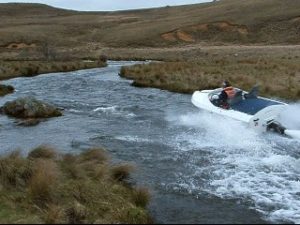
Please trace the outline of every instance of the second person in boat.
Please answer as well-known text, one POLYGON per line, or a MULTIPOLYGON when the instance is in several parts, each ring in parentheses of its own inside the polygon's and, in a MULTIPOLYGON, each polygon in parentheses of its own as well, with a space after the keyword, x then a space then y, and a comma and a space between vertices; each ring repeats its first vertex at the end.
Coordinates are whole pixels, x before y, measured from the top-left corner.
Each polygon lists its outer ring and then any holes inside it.
POLYGON ((220 107, 224 108, 225 109, 229 109, 230 107, 228 100, 233 99, 235 97, 236 91, 231 85, 230 82, 226 81, 225 80, 222 84, 222 87, 223 89, 219 96, 220 107))

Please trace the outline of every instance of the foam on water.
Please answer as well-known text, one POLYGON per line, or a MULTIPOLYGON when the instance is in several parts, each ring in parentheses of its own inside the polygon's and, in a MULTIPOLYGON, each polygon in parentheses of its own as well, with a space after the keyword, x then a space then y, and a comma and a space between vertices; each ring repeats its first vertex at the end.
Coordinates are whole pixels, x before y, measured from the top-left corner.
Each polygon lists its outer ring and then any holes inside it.
POLYGON ((117 111, 117 106, 110 106, 108 107, 98 107, 92 111, 96 112, 111 113, 116 113, 117 111))
POLYGON ((118 106, 105 106, 101 107, 98 107, 93 110, 93 112, 98 113, 102 113, 107 115, 111 115, 122 116, 127 118, 131 118, 136 116, 135 114, 131 112, 126 112, 128 111, 124 110, 118 106))
POLYGON ((119 136, 113 137, 117 140, 124 141, 132 142, 141 143, 141 142, 148 143, 152 143, 153 141, 149 139, 145 138, 138 137, 138 136, 122 135, 123 136, 119 136))
POLYGON ((206 113, 190 113, 190 114, 175 116, 167 116, 169 121, 182 126, 189 127, 190 129, 176 136, 177 143, 185 143, 177 147, 181 151, 188 151, 198 149, 199 151, 209 151, 210 164, 205 169, 201 166, 196 165, 192 162, 189 162, 189 167, 196 171, 194 175, 181 176, 176 187, 184 188, 190 193, 204 190, 197 185, 197 170, 200 174, 204 170, 209 170, 210 175, 207 181, 206 191, 222 198, 238 198, 251 201, 255 209, 264 214, 269 220, 274 222, 281 221, 300 223, 300 159, 294 155, 299 155, 300 147, 300 143, 286 138, 275 135, 265 135, 256 133, 241 122, 206 113), (282 143, 285 144, 283 149, 282 143))

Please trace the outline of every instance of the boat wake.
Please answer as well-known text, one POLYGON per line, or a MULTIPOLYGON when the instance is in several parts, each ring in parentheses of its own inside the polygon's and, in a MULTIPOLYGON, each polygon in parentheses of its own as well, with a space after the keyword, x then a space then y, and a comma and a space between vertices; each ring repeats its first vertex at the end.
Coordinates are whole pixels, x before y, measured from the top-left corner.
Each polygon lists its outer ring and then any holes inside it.
POLYGON ((288 106, 287 109, 282 112, 279 116, 279 120, 283 125, 289 129, 298 130, 300 130, 300 116, 299 118, 300 112, 300 101, 299 103, 295 103, 288 106))
POLYGON ((210 114, 201 112, 169 117, 168 120, 178 126, 189 128, 176 137, 177 141, 185 144, 178 146, 178 151, 195 151, 196 148, 199 153, 199 161, 202 157, 201 152, 205 151, 210 153, 205 156, 209 162, 206 166, 205 170, 208 175, 206 181, 207 185, 197 186, 198 173, 203 173, 203 165, 198 165, 197 160, 187 162, 189 168, 193 171, 193 175, 189 174, 181 175, 179 185, 184 188, 189 192, 201 192, 205 191, 222 198, 240 199, 244 201, 250 201, 250 205, 265 216, 269 220, 273 222, 287 222, 300 223, 300 166, 300 142, 276 135, 270 134, 261 135, 248 128, 241 122, 210 114))

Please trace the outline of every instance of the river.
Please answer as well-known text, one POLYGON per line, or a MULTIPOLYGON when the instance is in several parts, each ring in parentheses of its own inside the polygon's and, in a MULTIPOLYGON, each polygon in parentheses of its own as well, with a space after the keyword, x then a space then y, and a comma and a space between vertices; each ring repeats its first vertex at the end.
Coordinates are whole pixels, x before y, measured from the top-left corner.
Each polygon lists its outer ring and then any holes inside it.
POLYGON ((137 185, 149 187, 152 194, 149 210, 156 223, 300 223, 300 142, 275 135, 260 135, 246 128, 244 124, 201 112, 190 103, 190 95, 178 94, 151 88, 136 88, 130 85, 131 81, 119 77, 118 73, 122 65, 130 65, 137 62, 112 62, 105 68, 83 70, 66 73, 54 73, 31 78, 16 78, 2 83, 13 85, 16 89, 15 93, 0 99, 0 105, 21 96, 32 96, 64 108, 64 116, 48 120, 34 127, 18 127, 13 119, 0 115, 0 131, 1 153, 5 154, 17 148, 23 149, 24 154, 39 144, 49 144, 65 152, 77 153, 93 146, 101 146, 107 148, 115 162, 130 162, 138 168, 132 176, 137 185))

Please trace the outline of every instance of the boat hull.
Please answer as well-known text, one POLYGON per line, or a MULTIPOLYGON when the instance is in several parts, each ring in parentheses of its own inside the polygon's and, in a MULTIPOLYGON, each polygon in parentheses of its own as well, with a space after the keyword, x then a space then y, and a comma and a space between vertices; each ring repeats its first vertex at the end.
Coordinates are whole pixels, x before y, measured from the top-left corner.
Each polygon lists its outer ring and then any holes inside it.
MULTIPOLYGON (((258 131, 263 132, 268 131, 268 126, 275 121, 279 114, 285 109, 287 104, 271 100, 268 101, 274 104, 266 107, 257 112, 253 115, 237 110, 232 107, 229 109, 225 109, 216 106, 210 101, 209 96, 214 90, 205 90, 201 91, 196 91, 192 96, 191 102, 198 108, 206 111, 234 119, 240 121, 247 123, 250 127, 258 131)), ((256 101, 267 101, 269 99, 259 97, 256 101)))

